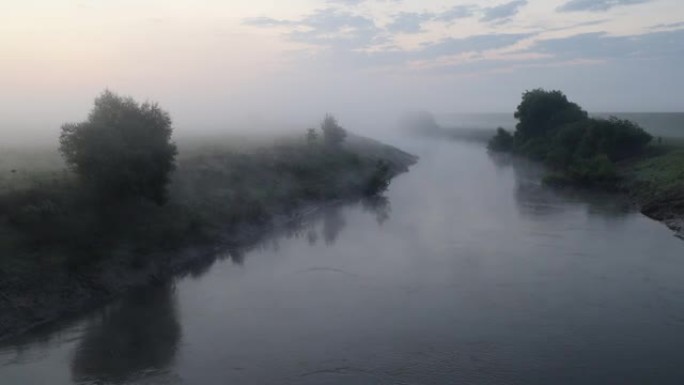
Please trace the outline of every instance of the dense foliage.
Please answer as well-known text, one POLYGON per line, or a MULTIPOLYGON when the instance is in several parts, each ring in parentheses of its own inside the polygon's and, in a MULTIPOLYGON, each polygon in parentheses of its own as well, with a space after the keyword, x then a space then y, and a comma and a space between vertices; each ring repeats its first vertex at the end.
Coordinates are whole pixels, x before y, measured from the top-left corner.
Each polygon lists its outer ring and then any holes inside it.
POLYGON ((514 144, 514 139, 513 135, 504 129, 500 127, 496 130, 496 135, 490 140, 488 144, 488 148, 493 151, 512 151, 514 144))
POLYGON ((577 104, 570 102, 562 92, 538 89, 525 92, 515 114, 518 121, 514 135, 500 128, 488 144, 491 151, 512 151, 536 160, 543 161, 556 171, 546 179, 548 182, 611 186, 618 180, 615 163, 639 155, 651 140, 651 136, 633 122, 612 117, 608 119, 591 119, 577 104))
MULTIPOLYGON (((369 139, 349 135, 341 145, 332 147, 324 143, 317 130, 308 130, 303 136, 284 138, 275 145, 211 141, 196 148, 187 143, 168 187, 168 201, 166 205, 158 205, 150 199, 118 199, 111 193, 103 202, 100 189, 92 189, 90 175, 76 177, 70 173, 56 171, 25 186, 14 185, 11 189, 0 190, 0 238, 5 237, 5 241, 0 243, 0 255, 12 256, 4 261, 0 257, 0 272, 5 261, 14 270, 21 259, 29 274, 38 266, 83 269, 101 261, 115 261, 139 265, 150 252, 177 248, 188 243, 207 243, 225 236, 233 226, 260 224, 279 214, 287 214, 309 203, 377 195, 386 189, 392 177, 416 161, 413 156, 369 139)), ((73 134, 102 139, 106 135, 89 132, 91 122, 105 120, 91 115, 91 119, 73 134)), ((82 142, 82 136, 76 136, 64 141, 67 146, 82 142)), ((74 157, 83 160, 88 152, 74 150, 74 157)), ((114 104, 117 108, 122 100, 114 97, 114 104)))
POLYGON ((524 92, 521 103, 518 106, 514 116, 520 121, 516 126, 515 138, 520 142, 524 142, 532 139, 541 137, 553 131, 562 125, 587 119, 587 113, 576 104, 569 101, 565 95, 559 91, 546 91, 542 89, 536 89, 524 92))
POLYGON ((62 125, 60 139, 60 151, 67 163, 81 178, 85 183, 92 187, 103 197, 119 200, 135 197, 146 198, 160 204, 166 201, 166 186, 175 163, 176 147, 171 141, 172 128, 170 116, 156 104, 148 103, 139 104, 130 98, 124 98, 106 90, 95 100, 94 107, 85 122, 62 125))

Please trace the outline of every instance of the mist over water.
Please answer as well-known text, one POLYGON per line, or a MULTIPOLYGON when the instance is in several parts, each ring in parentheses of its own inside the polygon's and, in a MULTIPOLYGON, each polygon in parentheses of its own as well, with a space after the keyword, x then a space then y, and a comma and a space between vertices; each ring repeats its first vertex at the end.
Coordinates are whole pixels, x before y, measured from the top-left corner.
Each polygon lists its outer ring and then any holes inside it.
POLYGON ((683 258, 684 244, 664 226, 639 214, 626 202, 609 195, 548 189, 539 182, 544 170, 531 162, 489 155, 482 145, 395 136, 387 140, 421 157, 419 163, 392 183, 385 200, 334 205, 267 238, 249 250, 219 250, 216 261, 196 269, 172 283, 148 287, 101 310, 4 344, 0 352, 0 383, 15 384, 129 383, 136 384, 369 384, 388 383, 601 384, 616 381, 625 384, 680 384, 683 380, 677 348, 684 343, 681 327, 684 305, 683 258))
POLYGON ((684 243, 665 226, 682 230, 684 143, 684 2, 678 0, 363 0, 145 0, 7 0, 0 9, 0 385, 306 384, 683 385, 682 347, 684 343, 684 243), (549 186, 577 184, 629 192, 640 207, 621 194, 549 186), (597 119, 613 116, 633 121, 651 135, 627 122, 597 119), (549 169, 511 154, 544 160, 549 169))

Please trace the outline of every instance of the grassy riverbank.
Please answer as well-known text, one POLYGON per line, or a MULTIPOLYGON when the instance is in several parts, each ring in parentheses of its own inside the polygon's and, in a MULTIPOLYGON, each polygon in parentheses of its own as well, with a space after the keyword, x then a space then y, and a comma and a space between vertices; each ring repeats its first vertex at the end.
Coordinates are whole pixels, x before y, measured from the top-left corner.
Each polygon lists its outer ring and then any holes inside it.
POLYGON ((652 218, 663 222, 678 233, 680 237, 684 237, 684 144, 679 140, 672 140, 664 139, 666 144, 654 145, 641 157, 622 166, 620 173, 624 189, 630 193, 639 205, 642 213, 652 218))
POLYGON ((500 128, 487 144, 490 151, 509 152, 544 163, 550 171, 544 179, 545 183, 556 186, 568 186, 626 192, 632 196, 645 215, 664 222, 675 230, 681 232, 684 215, 684 165, 680 139, 656 137, 633 121, 611 117, 606 119, 591 117, 578 105, 568 100, 562 92, 537 89, 524 93, 514 115, 518 121, 514 133, 500 128))
POLYGON ((62 163, 48 152, 22 163, 19 155, 4 153, 0 197, 0 337, 115 296, 131 287, 167 277, 179 271, 181 267, 212 252, 216 245, 235 247, 255 239, 279 219, 292 217, 306 208, 338 200, 352 199, 379 192, 392 177, 406 170, 417 160, 411 155, 369 139, 350 135, 341 147, 335 148, 308 142, 303 138, 282 138, 275 143, 255 142, 235 142, 227 139, 179 144, 180 152, 169 189, 169 201, 164 207, 145 200, 103 201, 93 194, 70 173, 62 170, 62 163), (43 157, 54 161, 34 163, 43 157))

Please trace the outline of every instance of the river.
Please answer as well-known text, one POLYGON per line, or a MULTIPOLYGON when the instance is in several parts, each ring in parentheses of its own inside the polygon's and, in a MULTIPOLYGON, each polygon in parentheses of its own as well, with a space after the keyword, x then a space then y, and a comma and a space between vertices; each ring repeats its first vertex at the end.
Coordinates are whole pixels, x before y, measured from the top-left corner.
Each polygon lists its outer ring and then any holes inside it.
POLYGON ((422 157, 416 166, 394 180, 384 200, 332 206, 245 251, 225 251, 215 263, 197 269, 172 282, 144 288, 115 303, 0 346, 0 384, 294 384, 684 384, 684 243, 663 225, 646 218, 616 196, 552 191, 540 185, 541 169, 525 161, 489 156, 482 145, 426 140, 399 140, 399 146, 422 157))

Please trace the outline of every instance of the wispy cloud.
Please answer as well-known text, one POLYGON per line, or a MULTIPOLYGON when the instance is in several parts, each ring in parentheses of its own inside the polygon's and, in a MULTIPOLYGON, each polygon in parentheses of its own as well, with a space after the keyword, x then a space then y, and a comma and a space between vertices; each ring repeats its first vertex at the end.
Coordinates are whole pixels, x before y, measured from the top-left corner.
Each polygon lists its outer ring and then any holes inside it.
POLYGON ((564 12, 589 11, 606 11, 614 7, 631 5, 645 3, 652 0, 571 0, 558 8, 559 11, 564 12))
POLYGON ((296 25, 296 22, 286 20, 282 20, 266 17, 254 17, 252 18, 248 18, 243 21, 244 24, 260 27, 286 26, 296 25))
POLYGON ((422 32, 422 24, 434 18, 434 15, 430 13, 408 13, 404 12, 395 16, 394 20, 386 28, 391 32, 414 33, 422 32))
POLYGON ((455 20, 469 17, 474 16, 477 7, 472 5, 460 5, 452 8, 440 14, 436 15, 435 19, 439 21, 450 22, 455 20))
POLYGON ((632 59, 636 58, 653 59, 681 56, 684 51, 684 29, 670 31, 662 31, 630 36, 612 36, 604 32, 581 34, 565 38, 544 40, 537 43, 532 49, 536 52, 552 54, 556 57, 571 58, 600 59, 632 59))
POLYGON ((516 0, 497 6, 482 9, 483 15, 480 20, 487 22, 501 22, 506 20, 516 15, 523 6, 527 5, 527 0, 516 0))

